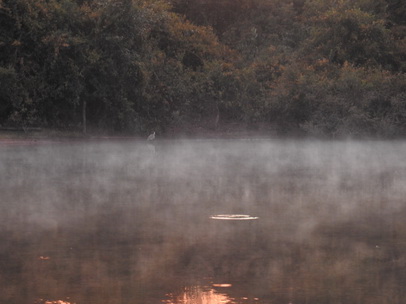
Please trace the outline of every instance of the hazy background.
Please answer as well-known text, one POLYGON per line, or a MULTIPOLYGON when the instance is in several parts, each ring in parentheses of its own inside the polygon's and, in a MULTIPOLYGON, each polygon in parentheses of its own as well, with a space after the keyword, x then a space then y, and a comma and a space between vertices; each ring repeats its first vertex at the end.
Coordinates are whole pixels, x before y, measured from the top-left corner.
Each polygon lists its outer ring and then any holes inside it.
POLYGON ((9 304, 38 303, 60 300, 79 304, 88 303, 220 303, 337 303, 401 304, 406 298, 404 287, 406 280, 406 201, 406 141, 341 141, 265 140, 200 140, 158 141, 153 145, 138 141, 51 142, 20 146, 0 145, 0 302, 9 304), (209 219, 215 214, 247 214, 260 218, 252 221, 225 221, 209 219), (215 284, 232 284, 229 288, 215 284))

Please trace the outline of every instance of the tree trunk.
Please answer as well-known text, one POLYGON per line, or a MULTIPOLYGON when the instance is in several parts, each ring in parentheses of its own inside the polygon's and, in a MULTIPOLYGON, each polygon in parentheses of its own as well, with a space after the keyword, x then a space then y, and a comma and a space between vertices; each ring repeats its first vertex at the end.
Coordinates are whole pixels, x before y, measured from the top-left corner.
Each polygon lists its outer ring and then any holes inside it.
POLYGON ((218 124, 220 119, 220 114, 218 101, 216 101, 216 115, 214 123, 214 128, 216 129, 218 128, 218 124))
POLYGON ((87 133, 87 129, 86 114, 86 102, 87 101, 83 100, 82 105, 82 122, 83 130, 83 134, 86 134, 87 133))

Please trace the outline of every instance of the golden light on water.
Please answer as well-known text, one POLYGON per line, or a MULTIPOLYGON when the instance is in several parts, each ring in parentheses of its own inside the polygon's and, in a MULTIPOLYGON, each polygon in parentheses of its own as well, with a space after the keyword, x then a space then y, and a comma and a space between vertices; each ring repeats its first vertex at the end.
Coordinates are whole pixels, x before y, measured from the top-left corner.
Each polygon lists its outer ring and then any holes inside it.
POLYGON ((40 299, 36 301, 35 304, 75 304, 77 303, 61 300, 48 300, 40 299))
MULTIPOLYGON (((235 303, 227 294, 218 292, 216 290, 209 288, 204 288, 200 286, 192 286, 184 288, 182 293, 178 295, 170 294, 166 295, 170 298, 167 300, 162 301, 168 304, 219 304, 228 303, 230 304, 235 303)), ((221 285, 227 285, 228 288, 232 284, 218 284, 221 285)))
POLYGON ((244 297, 233 297, 226 293, 232 285, 228 283, 213 283, 212 287, 206 286, 198 286, 200 285, 185 287, 181 293, 177 294, 171 293, 166 295, 167 299, 162 301, 163 303, 170 304, 220 304, 255 303, 259 303, 260 299, 256 297, 252 298, 244 297))
POLYGON ((216 287, 220 287, 225 288, 230 287, 233 285, 231 284, 214 284, 211 286, 216 287))

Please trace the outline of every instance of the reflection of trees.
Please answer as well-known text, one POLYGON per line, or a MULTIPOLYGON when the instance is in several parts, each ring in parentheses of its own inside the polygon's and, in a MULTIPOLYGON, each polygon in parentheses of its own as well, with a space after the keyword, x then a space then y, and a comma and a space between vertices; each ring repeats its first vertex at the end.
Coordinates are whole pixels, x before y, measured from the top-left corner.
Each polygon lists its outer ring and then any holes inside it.
MULTIPOLYGON (((43 238, 49 231, 38 231, 29 243, 10 242, 6 252, 17 252, 14 256, 4 256, 5 260, 12 261, 2 273, 2 278, 9 295, 16 296, 12 286, 16 284, 25 291, 25 295, 39 294, 43 297, 53 299, 71 295, 76 302, 105 301, 119 303, 139 297, 147 302, 155 292, 155 297, 165 291, 177 290, 184 283, 207 276, 242 285, 229 291, 232 297, 246 296, 246 290, 250 290, 256 296, 264 300, 283 302, 292 301, 302 303, 315 301, 356 303, 360 300, 369 303, 381 303, 385 301, 394 301, 399 304, 404 295, 402 284, 405 280, 405 261, 401 254, 405 248, 400 236, 393 236, 389 227, 366 225, 350 222, 320 227, 311 239, 299 241, 286 241, 274 239, 272 234, 261 234, 252 242, 247 234, 232 235, 231 229, 213 239, 191 241, 181 237, 175 238, 163 235, 159 238, 143 238, 142 230, 136 229, 131 233, 124 233, 112 228, 103 232, 105 223, 100 215, 87 224, 93 234, 79 229, 69 229, 60 232, 53 238, 43 238), (44 252, 50 256, 50 260, 42 260, 38 258, 44 252), (77 236, 86 233, 82 238, 77 236)), ((123 218, 123 214, 117 216, 123 218)))

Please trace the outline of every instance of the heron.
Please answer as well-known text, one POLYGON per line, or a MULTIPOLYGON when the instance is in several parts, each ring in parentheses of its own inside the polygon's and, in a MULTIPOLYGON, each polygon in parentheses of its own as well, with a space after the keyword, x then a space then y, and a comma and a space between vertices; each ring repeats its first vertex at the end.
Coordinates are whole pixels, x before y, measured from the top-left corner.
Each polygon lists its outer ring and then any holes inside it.
POLYGON ((148 136, 147 141, 153 141, 155 138, 155 130, 153 133, 148 136))

